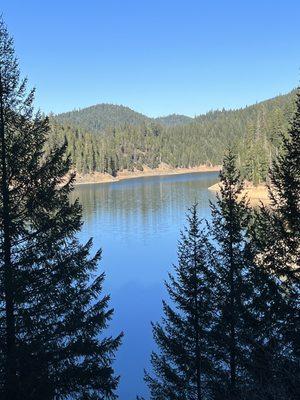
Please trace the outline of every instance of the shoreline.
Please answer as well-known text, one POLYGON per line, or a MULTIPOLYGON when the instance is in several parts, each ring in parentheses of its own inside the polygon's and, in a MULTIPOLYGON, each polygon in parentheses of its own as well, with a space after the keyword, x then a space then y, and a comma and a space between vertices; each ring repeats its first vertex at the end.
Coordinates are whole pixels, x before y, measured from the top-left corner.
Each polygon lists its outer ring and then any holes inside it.
MULTIPOLYGON (((222 169, 220 165, 212 166, 203 165, 189 168, 172 168, 166 164, 161 164, 158 168, 152 169, 146 166, 143 166, 143 171, 130 171, 126 170, 120 171, 116 177, 106 173, 101 173, 97 172, 83 175, 79 174, 76 175, 75 186, 90 184, 101 184, 119 182, 125 180, 161 176, 167 176, 187 174, 211 172, 218 172, 222 169)), ((245 187, 240 196, 246 195, 251 205, 258 205, 261 201, 264 205, 270 202, 266 185, 262 184, 255 186, 250 182, 245 182, 245 187)), ((219 192, 219 182, 218 182, 208 188, 208 190, 215 192, 219 192)))
POLYGON ((125 180, 158 176, 164 176, 185 174, 205 172, 219 172, 222 166, 207 166, 203 165, 195 167, 187 168, 171 168, 166 165, 162 165, 159 167, 154 169, 144 166, 144 171, 129 171, 125 170, 119 172, 117 176, 115 177, 106 173, 97 173, 87 174, 83 175, 77 174, 75 184, 75 186, 87 184, 100 184, 117 182, 125 180))
MULTIPOLYGON (((242 198, 245 194, 246 195, 251 205, 257 205, 261 202, 266 205, 270 203, 270 200, 268 194, 268 190, 265 184, 260 184, 256 186, 249 182, 245 182, 245 186, 240 196, 242 198)), ((207 188, 212 191, 217 192, 219 191, 219 183, 217 183, 207 188)))

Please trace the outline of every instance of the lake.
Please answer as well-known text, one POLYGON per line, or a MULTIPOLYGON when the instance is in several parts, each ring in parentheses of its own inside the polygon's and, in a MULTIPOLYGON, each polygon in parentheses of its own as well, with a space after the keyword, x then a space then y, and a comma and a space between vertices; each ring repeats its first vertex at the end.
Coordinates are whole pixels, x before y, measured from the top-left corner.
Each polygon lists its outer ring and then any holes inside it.
POLYGON ((78 185, 75 189, 74 197, 78 197, 83 207, 84 224, 79 239, 84 242, 93 236, 94 240, 94 249, 103 248, 103 257, 98 269, 106 272, 105 291, 111 294, 111 306, 115 308, 115 313, 108 332, 114 334, 124 331, 123 343, 118 352, 115 367, 117 372, 121 377, 118 393, 121 400, 134 400, 137 394, 142 395, 148 394, 143 379, 143 369, 150 369, 149 361, 151 352, 155 347, 153 342, 150 321, 158 321, 162 314, 162 298, 166 298, 164 281, 176 260, 177 244, 180 231, 185 226, 185 215, 188 208, 196 201, 199 206, 199 216, 210 219, 209 200, 214 200, 216 195, 207 188, 218 181, 218 173, 214 172, 151 177, 126 180, 111 183, 78 185))

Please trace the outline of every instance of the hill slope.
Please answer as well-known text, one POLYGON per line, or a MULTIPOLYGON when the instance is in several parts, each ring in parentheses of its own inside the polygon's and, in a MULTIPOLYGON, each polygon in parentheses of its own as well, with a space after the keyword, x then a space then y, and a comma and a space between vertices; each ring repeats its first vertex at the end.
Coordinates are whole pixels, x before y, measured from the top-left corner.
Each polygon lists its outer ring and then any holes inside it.
POLYGON ((165 126, 178 126, 187 124, 193 121, 193 118, 184 115, 174 114, 156 118, 155 119, 156 122, 165 126))
POLYGON ((104 104, 99 104, 86 108, 72 111, 56 115, 55 118, 58 123, 69 124, 93 132, 98 132, 110 127, 114 127, 127 124, 130 125, 140 125, 149 122, 151 119, 144 115, 122 105, 104 104))
POLYGON ((193 118, 184 115, 174 114, 156 118, 150 118, 127 107, 120 105, 106 104, 104 103, 56 115, 54 117, 57 122, 63 124, 67 124, 84 129, 89 131, 98 133, 106 129, 120 126, 128 124, 129 125, 139 125, 149 123, 151 122, 160 124, 164 126, 173 126, 184 125, 193 121, 193 118))
POLYGON ((237 110, 213 111, 195 118, 173 115, 156 119, 149 118, 126 107, 109 105, 99 105, 76 111, 59 115, 52 120, 53 128, 53 143, 64 139, 68 140, 68 149, 73 159, 74 165, 79 172, 84 173, 96 171, 109 173, 114 175, 121 170, 142 170, 145 165, 151 168, 156 168, 162 162, 174 167, 193 167, 201 164, 214 165, 220 164, 225 150, 227 146, 234 146, 239 157, 239 165, 245 177, 256 183, 265 179, 268 168, 275 154, 280 150, 281 134, 286 131, 294 109, 295 90, 290 93, 237 110))

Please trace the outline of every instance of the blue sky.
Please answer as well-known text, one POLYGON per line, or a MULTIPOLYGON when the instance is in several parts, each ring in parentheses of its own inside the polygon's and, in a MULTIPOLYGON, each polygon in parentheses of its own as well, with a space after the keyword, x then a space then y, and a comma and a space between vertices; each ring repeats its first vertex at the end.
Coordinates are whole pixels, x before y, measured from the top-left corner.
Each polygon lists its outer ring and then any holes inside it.
POLYGON ((126 105, 150 116, 164 115, 175 112, 193 116, 217 108, 236 108, 286 92, 298 85, 300 61, 300 2, 292 0, 213 1, 125 0, 51 0, 1 0, 0 9, 11 33, 15 39, 15 45, 23 74, 29 77, 30 84, 37 87, 36 103, 45 112, 60 112, 103 102, 126 105))

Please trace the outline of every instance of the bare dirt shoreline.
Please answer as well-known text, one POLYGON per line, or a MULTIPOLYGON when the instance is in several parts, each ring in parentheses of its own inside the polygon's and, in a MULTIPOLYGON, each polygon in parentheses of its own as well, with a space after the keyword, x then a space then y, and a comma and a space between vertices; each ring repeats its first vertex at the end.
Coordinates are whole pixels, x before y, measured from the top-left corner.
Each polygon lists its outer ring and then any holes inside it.
MULTIPOLYGON (((158 168, 152 169, 146 166, 143 166, 143 171, 130 171, 126 170, 120 171, 116 177, 105 173, 96 172, 91 174, 77 174, 75 185, 92 184, 99 184, 117 182, 123 180, 155 176, 163 176, 195 173, 204 172, 216 172, 220 171, 221 167, 220 165, 214 166, 201 165, 196 167, 186 168, 174 168, 162 163, 158 168)), ((246 182, 244 191, 242 192, 241 197, 245 193, 253 206, 262 202, 266 204, 269 203, 268 193, 265 185, 254 186, 251 182, 246 182)), ((214 191, 219 191, 219 183, 216 183, 207 189, 214 191)))
POLYGON ((88 184, 92 184, 116 182, 123 180, 145 177, 157 176, 172 175, 184 174, 188 173, 211 172, 216 172, 220 171, 221 167, 219 166, 209 166, 203 165, 195 167, 187 168, 172 168, 165 164, 161 164, 158 168, 152 169, 146 166, 143 167, 143 171, 131 171, 123 170, 125 171, 120 171, 116 177, 114 177, 111 175, 103 173, 97 173, 87 174, 83 175, 79 174, 76 175, 76 180, 75 185, 88 184))
MULTIPOLYGON (((268 191, 266 185, 261 184, 256 186, 255 186, 250 182, 246 182, 245 187, 241 194, 241 197, 245 195, 246 195, 252 205, 257 205, 261 202, 267 205, 270 201, 268 195, 268 191)), ((218 182, 210 187, 209 186, 209 190, 215 191, 219 191, 220 187, 218 182)))

